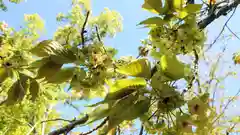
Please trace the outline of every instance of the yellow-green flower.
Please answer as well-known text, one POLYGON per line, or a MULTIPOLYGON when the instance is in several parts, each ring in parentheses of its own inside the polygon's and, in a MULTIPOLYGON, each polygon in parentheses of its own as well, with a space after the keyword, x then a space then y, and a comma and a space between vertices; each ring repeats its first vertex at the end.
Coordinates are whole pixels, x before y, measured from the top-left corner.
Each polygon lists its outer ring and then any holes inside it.
POLYGON ((177 127, 178 131, 186 133, 192 133, 192 122, 189 115, 180 115, 182 116, 178 116, 176 120, 177 124, 177 127))
POLYGON ((200 99, 196 97, 194 98, 188 102, 188 109, 191 114, 204 115, 207 110, 208 106, 207 103, 205 103, 200 99))

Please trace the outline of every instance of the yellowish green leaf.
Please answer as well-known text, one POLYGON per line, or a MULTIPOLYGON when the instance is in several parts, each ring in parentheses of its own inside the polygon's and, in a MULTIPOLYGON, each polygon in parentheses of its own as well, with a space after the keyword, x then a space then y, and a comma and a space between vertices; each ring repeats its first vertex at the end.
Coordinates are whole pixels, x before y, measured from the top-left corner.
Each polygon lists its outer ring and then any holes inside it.
POLYGON ((0 83, 2 83, 8 76, 8 72, 6 68, 2 67, 0 69, 0 83))
POLYGON ((149 11, 153 13, 159 14, 161 12, 162 8, 161 9, 162 5, 162 1, 160 0, 144 0, 144 5, 143 3, 142 8, 149 11))
POLYGON ((51 40, 45 40, 43 41, 42 41, 34 47, 31 51, 33 54, 39 57, 43 57, 53 55, 57 53, 55 52, 59 52, 63 50, 64 49, 62 45, 61 46, 58 42, 51 40))
POLYGON ((136 77, 140 77, 149 78, 151 75, 151 68, 150 63, 147 59, 143 58, 144 59, 138 59, 126 65, 118 67, 116 71, 122 74, 128 75, 136 77))
POLYGON ((150 18, 149 18, 139 23, 138 25, 146 25, 157 26, 161 26, 165 24, 166 22, 166 21, 159 17, 152 17, 150 18))
POLYGON ((161 58, 160 62, 162 73, 163 71, 164 75, 174 80, 176 80, 186 77, 190 71, 189 67, 185 64, 179 61, 175 55, 174 56, 170 56, 164 55, 161 58))
POLYGON ((146 86, 147 83, 145 79, 143 78, 134 78, 130 79, 121 79, 114 81, 116 82, 109 86, 110 88, 110 92, 114 92, 125 88, 137 86, 146 86))

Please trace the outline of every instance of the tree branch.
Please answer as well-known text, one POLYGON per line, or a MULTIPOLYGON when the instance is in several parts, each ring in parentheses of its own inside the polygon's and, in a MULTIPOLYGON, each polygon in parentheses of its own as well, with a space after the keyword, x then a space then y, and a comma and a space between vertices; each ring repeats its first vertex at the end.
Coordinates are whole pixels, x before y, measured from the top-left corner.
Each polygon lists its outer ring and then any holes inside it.
POLYGON ((86 15, 86 17, 81 30, 81 34, 82 44, 83 47, 85 44, 84 34, 85 32, 85 28, 90 14, 90 11, 88 11, 86 15))
POLYGON ((139 134, 139 135, 143 135, 144 128, 142 123, 141 128, 139 134))
POLYGON ((73 129, 78 125, 83 124, 88 120, 89 116, 87 115, 82 118, 78 120, 76 120, 69 124, 64 126, 65 127, 60 128, 49 133, 48 135, 59 135, 65 133, 67 133, 73 129))
POLYGON ((239 5, 240 1, 240 0, 235 0, 231 3, 223 6, 216 7, 217 10, 216 10, 211 13, 206 17, 199 22, 198 23, 199 28, 202 29, 206 28, 209 24, 213 22, 213 21, 221 16, 225 15, 230 11, 237 7, 239 5))
POLYGON ((109 118, 110 117, 106 117, 103 121, 104 122, 102 122, 95 128, 85 133, 78 134, 81 135, 87 135, 92 133, 102 127, 108 122, 109 118))

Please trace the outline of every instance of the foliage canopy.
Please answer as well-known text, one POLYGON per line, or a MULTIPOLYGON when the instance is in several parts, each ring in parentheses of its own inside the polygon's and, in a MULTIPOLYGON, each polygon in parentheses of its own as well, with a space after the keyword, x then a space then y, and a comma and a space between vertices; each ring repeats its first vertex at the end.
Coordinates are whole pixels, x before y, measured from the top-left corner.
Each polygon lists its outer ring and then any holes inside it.
MULTIPOLYGON (((1 64, 0 71, 0 93, 1 99, 0 114, 0 134, 14 135, 33 134, 53 134, 68 133, 77 126, 84 126, 104 120, 99 126, 91 131, 82 134, 90 134, 96 130, 102 135, 109 133, 114 134, 120 129, 124 132, 129 125, 133 129, 133 123, 139 120, 142 124, 140 135, 143 130, 149 134, 177 135, 194 134, 198 135, 217 134, 226 134, 226 132, 237 132, 237 128, 231 126, 231 124, 239 123, 240 117, 225 120, 224 111, 217 112, 217 105, 213 104, 215 92, 212 81, 217 80, 216 85, 222 82, 225 78, 221 79, 216 76, 216 68, 218 61, 211 67, 208 83, 200 79, 198 66, 205 53, 205 44, 207 35, 204 29, 199 28, 199 14, 204 8, 205 4, 196 4, 181 0, 145 0, 142 6, 143 9, 156 14, 154 16, 142 21, 137 25, 149 29, 148 37, 142 40, 142 44, 139 48, 139 56, 135 58, 128 56, 116 58, 117 49, 104 45, 103 39, 107 37, 114 37, 116 33, 122 31, 122 17, 118 12, 107 8, 97 16, 93 16, 91 12, 91 3, 87 0, 72 0, 72 8, 67 14, 59 13, 55 20, 64 24, 58 27, 52 39, 39 41, 40 35, 44 30, 44 20, 37 14, 24 14, 25 26, 18 31, 8 26, 5 22, 1 22, 0 51, 1 64), (85 117, 80 113, 75 120, 63 120, 53 106, 61 102, 69 103, 73 101, 92 100, 91 99, 102 98, 100 102, 86 106, 85 117), (195 58, 188 63, 183 61, 182 56, 195 58), (180 84, 185 84, 183 89, 180 84), (53 130, 54 127, 60 130, 53 130)), ((233 57, 234 64, 239 64, 240 55, 236 53, 233 57)), ((1 0, 1 9, 6 10, 5 6, 1 0)), ((228 99, 229 103, 237 99, 235 97, 228 99)), ((229 71, 228 75, 235 75, 229 71)), ((21 1, 10 1, 17 3, 21 1)))

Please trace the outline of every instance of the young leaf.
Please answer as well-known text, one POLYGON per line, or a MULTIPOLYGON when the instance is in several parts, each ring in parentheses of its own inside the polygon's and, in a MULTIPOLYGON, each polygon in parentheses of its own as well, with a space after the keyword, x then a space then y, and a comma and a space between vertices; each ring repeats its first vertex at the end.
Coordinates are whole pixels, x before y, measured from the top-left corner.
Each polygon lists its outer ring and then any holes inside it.
POLYGON ((117 69, 117 73, 118 72, 122 74, 128 75, 136 77, 140 77, 149 78, 151 75, 151 68, 150 63, 147 59, 143 58, 144 59, 139 59, 132 62, 126 65, 118 67, 117 69))
POLYGON ((34 79, 32 79, 30 85, 29 91, 31 96, 31 100, 34 101, 36 101, 34 100, 38 97, 40 89, 39 83, 34 79))
POLYGON ((162 1, 160 0, 144 0, 144 5, 143 3, 142 8, 149 11, 153 13, 159 14, 160 13, 162 8, 161 9, 162 5, 162 1))
POLYGON ((152 25, 161 26, 165 24, 166 22, 166 21, 159 17, 153 17, 149 18, 139 23, 138 25, 152 25))
POLYGON ((67 68, 63 68, 56 73, 55 75, 48 79, 49 84, 50 83, 54 83, 58 84, 66 82, 70 80, 73 76, 74 75, 75 67, 71 67, 67 68))

